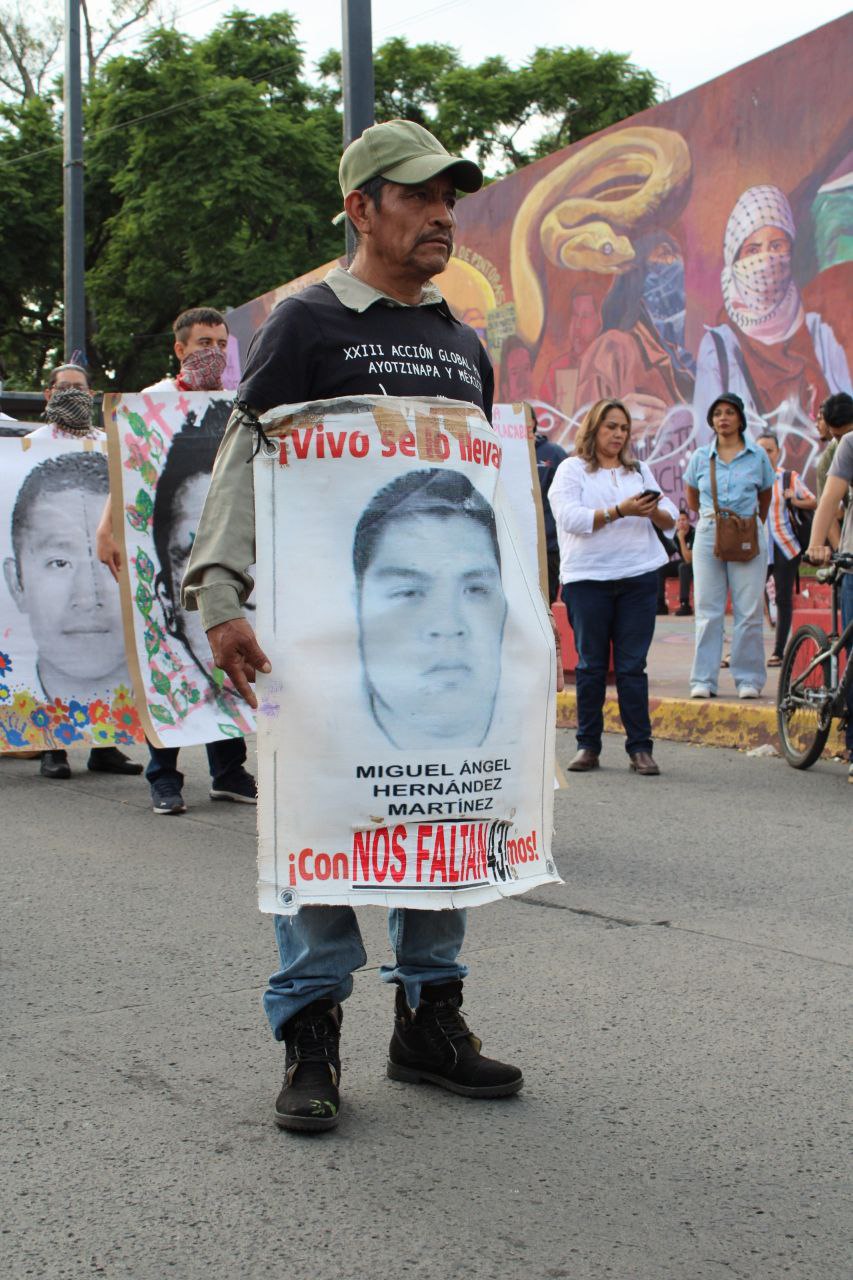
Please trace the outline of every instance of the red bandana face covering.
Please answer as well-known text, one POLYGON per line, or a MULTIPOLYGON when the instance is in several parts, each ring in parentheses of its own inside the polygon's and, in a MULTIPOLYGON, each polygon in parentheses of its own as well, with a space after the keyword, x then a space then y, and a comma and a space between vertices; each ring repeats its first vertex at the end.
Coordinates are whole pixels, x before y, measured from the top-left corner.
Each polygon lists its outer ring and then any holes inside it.
POLYGON ((222 390, 222 376, 227 362, 225 354, 217 348, 203 348, 192 352, 184 359, 176 383, 179 389, 190 391, 207 391, 222 390))

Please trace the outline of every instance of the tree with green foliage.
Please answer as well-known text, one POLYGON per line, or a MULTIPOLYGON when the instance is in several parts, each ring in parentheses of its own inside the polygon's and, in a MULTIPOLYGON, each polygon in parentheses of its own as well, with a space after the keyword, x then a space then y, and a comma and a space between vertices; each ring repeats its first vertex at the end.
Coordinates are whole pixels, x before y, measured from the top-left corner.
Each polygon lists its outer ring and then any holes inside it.
POLYGON ((18 104, 0 106, 0 184, 3 192, 0 208, 0 356, 12 385, 38 389, 41 373, 62 337, 61 297, 63 284, 61 132, 54 103, 50 99, 33 96, 18 104))
MULTIPOLYGON (((128 389, 163 376, 173 317, 190 305, 225 307, 241 303, 329 259, 342 250, 341 231, 330 224, 340 205, 337 172, 342 132, 339 53, 328 53, 320 65, 320 84, 307 81, 294 18, 285 12, 259 18, 235 9, 205 37, 193 40, 170 29, 154 30, 135 51, 96 62, 87 86, 84 110, 88 353, 96 381, 128 389)), ((400 115, 421 122, 455 150, 473 146, 490 174, 517 167, 652 104, 659 89, 650 73, 636 69, 623 55, 578 49, 539 49, 518 72, 497 57, 467 68, 452 47, 393 39, 379 47, 375 59, 377 120, 400 115)), ((36 388, 62 347, 62 151, 58 99, 22 91, 20 103, 0 107, 0 167, 5 197, 0 209, 0 299, 0 352, 12 386, 36 388)), ((131 14, 145 8, 145 0, 127 0, 121 11, 131 14)))
MULTIPOLYGON (((452 47, 439 44, 410 45, 401 37, 386 41, 375 53, 377 119, 401 116, 414 120, 438 134, 449 148, 464 149, 475 144, 479 162, 491 177, 502 176, 655 104, 662 87, 650 72, 635 67, 626 55, 580 48, 538 48, 524 66, 515 70, 501 57, 491 57, 474 67, 465 67, 452 47)), ((335 103, 341 100, 341 55, 331 50, 318 65, 335 103)))
POLYGON ((341 121, 333 108, 312 103, 307 85, 300 78, 301 58, 293 21, 286 13, 263 19, 234 13, 206 39, 192 42, 174 32, 159 31, 145 41, 145 57, 116 57, 105 66, 89 96, 87 108, 88 292, 99 364, 112 368, 117 385, 128 387, 162 374, 170 322, 179 311, 190 305, 234 306, 334 255, 340 246, 340 233, 330 223, 339 202, 336 180, 341 121))

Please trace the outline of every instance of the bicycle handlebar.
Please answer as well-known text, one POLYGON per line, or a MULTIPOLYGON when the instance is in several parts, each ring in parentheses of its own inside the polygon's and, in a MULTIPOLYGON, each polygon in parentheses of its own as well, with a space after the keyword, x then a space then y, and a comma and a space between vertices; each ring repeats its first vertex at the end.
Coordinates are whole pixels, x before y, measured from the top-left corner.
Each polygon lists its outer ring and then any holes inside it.
MULTIPOLYGON (((828 565, 835 566, 842 571, 849 571, 853 572, 853 553, 839 552, 831 552, 828 563, 828 565)), ((812 561, 805 550, 801 556, 807 563, 823 564, 823 561, 812 561)))

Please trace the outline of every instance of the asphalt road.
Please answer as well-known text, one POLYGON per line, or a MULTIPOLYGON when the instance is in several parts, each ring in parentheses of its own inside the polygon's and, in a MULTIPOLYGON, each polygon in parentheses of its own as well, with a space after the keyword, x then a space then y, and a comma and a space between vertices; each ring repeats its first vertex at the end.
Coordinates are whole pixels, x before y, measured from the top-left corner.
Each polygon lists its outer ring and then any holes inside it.
MULTIPOLYGON (((336 1133, 311 1137, 281 1133, 270 1120, 284 1055, 265 1030, 258 999, 274 960, 271 924, 254 907, 254 812, 207 801, 202 751, 186 751, 188 815, 172 820, 153 816, 141 781, 83 774, 64 784, 41 780, 34 762, 0 760, 3 1116, 0 1275, 51 1280, 92 1276, 221 1280, 280 1276, 290 1280, 606 1280, 848 1280, 853 1267, 849 1238, 851 804, 844 766, 826 762, 801 775, 779 760, 659 743, 660 780, 630 776, 620 742, 610 738, 602 772, 576 778, 557 798, 556 856, 566 884, 471 912, 465 1011, 488 1051, 524 1065, 527 1086, 518 1098, 477 1104, 428 1088, 391 1083, 383 1075, 392 1001, 375 972, 387 954, 382 911, 361 911, 371 965, 359 974, 344 1022, 344 1115, 336 1133)), ((570 758, 574 740, 560 735, 560 757, 570 758)))

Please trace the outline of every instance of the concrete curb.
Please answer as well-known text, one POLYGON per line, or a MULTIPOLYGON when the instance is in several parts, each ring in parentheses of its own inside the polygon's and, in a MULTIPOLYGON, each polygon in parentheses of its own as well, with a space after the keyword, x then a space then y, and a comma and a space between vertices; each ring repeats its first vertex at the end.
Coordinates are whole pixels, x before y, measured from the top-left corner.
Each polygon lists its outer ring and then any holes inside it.
MULTIPOLYGON (((697 700, 661 697, 651 697, 650 708, 653 734, 655 738, 707 746, 727 747, 745 750, 767 744, 782 752, 777 732, 775 707, 722 700, 697 700)), ((568 689, 557 695, 557 724, 559 728, 573 729, 577 725, 576 694, 575 689, 568 689)), ((622 733, 622 727, 615 693, 608 692, 604 707, 604 727, 607 732, 622 733)), ((836 721, 830 734, 825 754, 836 755, 844 752, 844 743, 836 721)))

